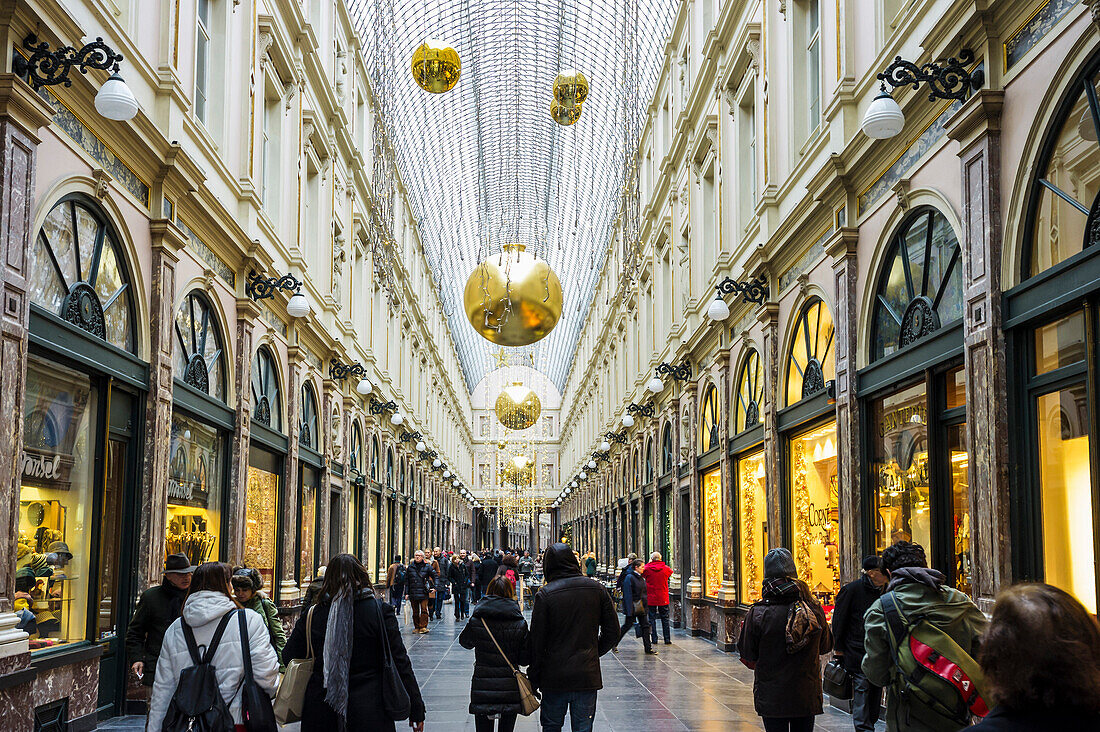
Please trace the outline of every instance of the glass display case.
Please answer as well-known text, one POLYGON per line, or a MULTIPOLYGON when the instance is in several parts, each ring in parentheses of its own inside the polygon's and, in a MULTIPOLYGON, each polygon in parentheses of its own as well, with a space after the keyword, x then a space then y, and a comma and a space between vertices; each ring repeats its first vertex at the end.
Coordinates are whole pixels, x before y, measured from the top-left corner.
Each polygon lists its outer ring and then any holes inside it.
POLYGON ((763 449, 737 459, 738 510, 740 525, 740 584, 739 601, 747 605, 762 599, 763 562, 768 549, 767 507, 764 456, 763 449))
POLYGON ((799 576, 808 586, 830 617, 836 594, 840 589, 838 535, 838 468, 835 421, 832 421, 790 438, 789 448, 790 480, 790 501, 793 535, 793 553, 799 576))
POLYGON ((704 595, 715 598, 723 578, 723 570, 722 503, 721 471, 718 467, 703 476, 702 496, 704 567, 704 595))
POLYGON ((224 439, 216 429, 176 412, 172 418, 170 438, 170 457, 167 495, 166 554, 184 553, 195 567, 207 561, 217 561, 220 557, 221 504, 224 457, 224 439))

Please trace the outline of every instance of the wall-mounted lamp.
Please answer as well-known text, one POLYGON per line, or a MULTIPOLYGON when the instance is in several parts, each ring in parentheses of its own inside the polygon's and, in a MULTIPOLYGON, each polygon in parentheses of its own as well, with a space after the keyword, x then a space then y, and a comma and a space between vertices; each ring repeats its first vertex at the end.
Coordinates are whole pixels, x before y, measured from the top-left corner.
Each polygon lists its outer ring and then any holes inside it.
POLYGON ((120 63, 125 59, 104 43, 101 37, 79 49, 69 46, 63 46, 52 52, 47 42, 38 43, 37 37, 32 33, 24 38, 23 47, 33 53, 26 60, 20 54, 14 54, 13 69, 18 76, 25 77, 35 90, 43 86, 62 84, 68 87, 73 84, 68 74, 74 66, 84 75, 90 69, 110 70, 111 75, 97 93, 94 102, 97 112, 105 118, 120 121, 127 121, 136 116, 139 106, 137 100, 119 73, 120 63))
MULTIPOLYGON (((333 357, 330 362, 330 376, 333 380, 341 382, 349 376, 355 376, 362 377, 366 372, 364 368, 361 364, 357 363, 349 365, 342 363, 333 357)), ((365 392, 359 393, 369 393, 370 389, 365 392)))
POLYGON ((722 295, 735 294, 743 295, 745 302, 762 304, 766 301, 768 294, 768 287, 766 281, 761 278, 754 278, 753 280, 739 281, 726 277, 716 286, 716 297, 710 304, 707 311, 707 316, 713 321, 722 321, 729 317, 730 311, 722 295))
POLYGON ((628 413, 633 414, 638 414, 643 417, 654 417, 656 413, 654 402, 648 402, 647 404, 641 405, 632 402, 627 408, 628 413))
POLYGON ((412 432, 406 431, 402 431, 398 439, 402 442, 406 442, 412 440, 419 440, 423 437, 419 431, 412 432))
POLYGON ((287 304, 287 313, 290 317, 299 318, 308 316, 310 312, 310 306, 305 296, 301 291, 302 282, 289 273, 280 277, 264 278, 252 270, 247 277, 245 292, 252 300, 258 302, 264 299, 274 297, 275 292, 279 290, 294 292, 287 304))
POLYGON ((965 101, 973 90, 979 90, 984 83, 984 71, 979 68, 970 72, 966 67, 974 62, 974 54, 966 48, 957 57, 950 57, 943 62, 929 62, 919 66, 898 56, 877 78, 881 82, 879 93, 869 106, 862 122, 861 128, 867 136, 876 139, 892 138, 903 130, 905 119, 903 111, 886 88, 887 84, 894 88, 911 84, 917 90, 922 82, 928 84, 930 102, 937 99, 965 101))
POLYGON ((666 362, 659 364, 655 370, 655 376, 648 382, 647 387, 649 391, 655 394, 663 391, 664 385, 660 377, 665 374, 670 376, 677 381, 685 381, 691 378, 691 364, 686 359, 681 365, 673 365, 666 362))

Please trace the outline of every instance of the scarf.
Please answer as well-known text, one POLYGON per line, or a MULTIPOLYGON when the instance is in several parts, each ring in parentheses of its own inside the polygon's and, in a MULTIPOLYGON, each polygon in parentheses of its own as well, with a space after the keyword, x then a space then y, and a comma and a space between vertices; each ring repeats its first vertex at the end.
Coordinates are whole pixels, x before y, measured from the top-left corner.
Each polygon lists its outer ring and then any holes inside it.
POLYGON ((784 577, 777 577, 764 580, 762 587, 762 596, 765 603, 777 603, 790 602, 791 600, 798 599, 799 591, 797 584, 792 579, 784 577))
POLYGON ((354 596, 351 589, 345 585, 331 602, 325 631, 323 680, 326 693, 325 701, 339 716, 342 729, 346 721, 348 702, 349 670, 353 641, 354 596))

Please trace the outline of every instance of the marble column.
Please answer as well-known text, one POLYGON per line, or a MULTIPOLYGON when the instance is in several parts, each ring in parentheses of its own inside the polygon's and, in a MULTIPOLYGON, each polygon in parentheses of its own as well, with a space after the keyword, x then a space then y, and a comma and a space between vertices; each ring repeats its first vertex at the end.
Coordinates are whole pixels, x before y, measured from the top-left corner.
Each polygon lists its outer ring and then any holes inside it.
MULTIPOLYGON (((32 235, 38 129, 50 124, 52 110, 22 79, 4 72, 0 77, 0 195, 0 535, 4 544, 0 556, 0 677, 29 664, 28 634, 14 628, 18 621, 12 613, 23 438, 25 382, 27 367, 29 312, 28 274, 31 263, 28 253, 32 235)), ((6 7, 10 14, 15 5, 6 7)))
POLYGON ((1004 91, 983 89, 975 93, 946 123, 947 136, 959 142, 963 207, 963 269, 965 353, 971 528, 971 554, 973 570, 973 598, 984 611, 991 610, 996 592, 1012 580, 1009 478, 1008 387, 1002 308, 1002 267, 1003 249, 1001 203, 1001 116, 1004 100, 1004 91))
POLYGON ((780 436, 778 432, 777 416, 780 396, 778 304, 769 302, 757 309, 757 319, 763 326, 762 358, 764 377, 763 403, 761 413, 764 424, 764 458, 766 474, 765 481, 768 523, 768 549, 782 546, 782 529, 781 492, 784 482, 781 475, 782 465, 780 458, 780 436))
POLYGON ((856 390, 859 308, 856 291, 859 274, 857 255, 858 228, 841 227, 826 244, 826 249, 832 261, 836 296, 836 312, 834 316, 836 347, 836 365, 835 378, 839 488, 839 550, 841 583, 845 584, 857 578, 861 571, 863 510, 861 482, 862 472, 859 411, 856 390))
POLYGON ((721 493, 721 505, 722 515, 721 528, 723 555, 722 579, 716 595, 718 612, 717 622, 718 636, 715 640, 719 649, 726 651, 733 650, 738 630, 734 610, 737 606, 737 587, 736 578, 738 553, 734 545, 734 527, 738 519, 733 490, 734 476, 728 448, 728 436, 731 431, 729 408, 731 397, 730 348, 721 348, 716 356, 713 373, 719 397, 719 425, 721 493))
POLYGON ((152 244, 149 387, 145 410, 144 460, 140 502, 139 551, 135 565, 137 588, 142 590, 160 582, 164 564, 168 478, 174 370, 173 353, 173 332, 178 252, 186 243, 185 234, 169 220, 163 219, 149 222, 152 244))
POLYGON ((251 372, 255 324, 261 310, 258 304, 246 297, 236 299, 235 356, 234 360, 235 426, 231 448, 228 506, 228 526, 225 545, 227 561, 235 565, 242 565, 245 553, 246 513, 250 435, 252 414, 251 393, 251 372))
POLYGON ((287 416, 285 425, 288 438, 288 453, 286 459, 282 511, 282 580, 280 586, 279 603, 284 606, 298 605, 300 592, 296 577, 298 565, 297 539, 301 536, 298 518, 299 502, 299 434, 298 425, 301 407, 301 393, 305 355, 298 346, 291 346, 288 350, 287 390, 285 395, 287 416))

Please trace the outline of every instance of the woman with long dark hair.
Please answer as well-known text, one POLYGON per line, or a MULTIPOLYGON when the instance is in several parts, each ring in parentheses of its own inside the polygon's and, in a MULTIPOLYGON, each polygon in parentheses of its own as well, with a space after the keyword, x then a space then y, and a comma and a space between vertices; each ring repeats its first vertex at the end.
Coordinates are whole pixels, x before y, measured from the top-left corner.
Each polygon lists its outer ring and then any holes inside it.
POLYGON ((498 732, 512 732, 518 715, 522 710, 518 685, 508 662, 517 667, 529 664, 528 626, 517 602, 514 585, 506 576, 499 575, 490 581, 485 598, 478 604, 458 640, 463 647, 475 650, 475 663, 471 686, 471 699, 469 710, 475 717, 476 732, 494 732, 494 717, 499 717, 498 732))
MULTIPOLYGON (((161 730, 182 671, 194 664, 185 638, 184 623, 190 628, 197 646, 204 649, 210 645, 219 625, 229 615, 212 659, 220 692, 236 724, 242 722, 240 688, 244 671, 243 641, 235 611, 242 608, 231 595, 231 566, 225 563, 207 562, 198 567, 194 573, 181 616, 166 631, 157 667, 157 672, 150 701, 146 728, 152 732, 161 730)), ((279 663, 269 638, 267 626, 260 614, 246 611, 245 616, 253 678, 270 695, 274 694, 278 679, 279 663)))
MULTIPOLYGON (((411 702, 409 725, 419 732, 424 727, 425 707, 397 623, 393 607, 374 596, 367 570, 352 554, 339 554, 329 562, 317 602, 313 609, 311 640, 315 661, 304 699, 301 723, 301 732, 333 732, 347 728, 394 731, 396 726, 383 709, 384 642, 387 638, 394 667, 398 671, 411 702)), ((298 620, 283 652, 284 662, 307 656, 306 615, 298 620)))

